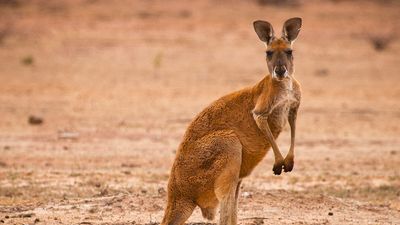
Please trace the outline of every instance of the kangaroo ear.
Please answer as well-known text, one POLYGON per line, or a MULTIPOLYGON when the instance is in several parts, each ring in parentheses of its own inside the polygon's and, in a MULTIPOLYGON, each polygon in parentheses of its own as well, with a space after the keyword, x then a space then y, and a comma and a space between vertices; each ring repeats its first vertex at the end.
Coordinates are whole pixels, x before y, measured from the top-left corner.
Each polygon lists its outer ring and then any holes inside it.
POLYGON ((282 37, 292 43, 297 37, 299 32, 302 25, 302 19, 297 17, 289 19, 283 25, 282 37))
POLYGON ((274 31, 272 26, 269 22, 258 20, 256 21, 254 21, 253 24, 255 31, 257 34, 260 40, 268 44, 269 44, 274 36, 274 31))

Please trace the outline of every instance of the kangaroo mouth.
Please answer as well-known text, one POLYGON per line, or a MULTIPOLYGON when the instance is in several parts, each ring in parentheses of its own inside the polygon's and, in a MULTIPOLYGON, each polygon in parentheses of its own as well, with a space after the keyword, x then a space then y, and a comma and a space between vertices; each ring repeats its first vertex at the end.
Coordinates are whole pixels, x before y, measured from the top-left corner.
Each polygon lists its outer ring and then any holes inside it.
POLYGON ((287 70, 285 66, 279 66, 281 67, 275 66, 273 70, 272 76, 278 80, 282 80, 287 77, 289 76, 287 75, 289 75, 287 70))

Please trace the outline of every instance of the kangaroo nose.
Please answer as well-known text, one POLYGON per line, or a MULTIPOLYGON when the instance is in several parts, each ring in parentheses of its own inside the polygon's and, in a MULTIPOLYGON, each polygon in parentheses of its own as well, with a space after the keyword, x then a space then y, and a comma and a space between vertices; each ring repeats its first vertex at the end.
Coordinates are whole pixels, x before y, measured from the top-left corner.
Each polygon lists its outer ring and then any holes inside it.
POLYGON ((275 69, 276 76, 277 74, 279 77, 283 77, 285 75, 286 71, 286 67, 284 66, 277 66, 275 69))

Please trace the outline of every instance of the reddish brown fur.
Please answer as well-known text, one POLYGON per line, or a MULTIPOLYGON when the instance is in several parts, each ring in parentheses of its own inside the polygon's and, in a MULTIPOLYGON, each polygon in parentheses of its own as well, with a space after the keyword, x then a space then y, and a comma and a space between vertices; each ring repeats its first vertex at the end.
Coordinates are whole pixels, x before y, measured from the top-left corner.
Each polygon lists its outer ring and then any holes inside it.
MULTIPOLYGON (((272 80, 271 76, 267 76, 254 87, 244 89, 225 96, 211 104, 196 117, 187 130, 178 151, 171 173, 168 189, 168 204, 167 213, 164 219, 163 224, 171 220, 169 210, 177 210, 172 204, 176 204, 186 213, 184 217, 190 216, 191 212, 196 205, 203 209, 209 209, 214 212, 220 200, 214 190, 230 188, 225 186, 249 175, 254 168, 263 158, 271 146, 258 127, 253 117, 253 112, 258 102, 267 107, 273 105, 273 99, 279 99, 279 95, 284 95, 285 84, 281 82, 272 80), (223 178, 223 173, 229 174, 223 178), (218 179, 224 180, 218 183, 218 179)), ((274 137, 277 138, 283 127, 280 111, 285 109, 277 107, 268 122, 274 137)), ((300 88, 298 82, 293 79, 293 97, 300 99, 300 88)), ((209 220, 215 216, 208 216, 209 220)))
POLYGON ((273 41, 272 41, 270 45, 270 48, 277 51, 282 51, 291 47, 289 42, 282 39, 277 39, 273 41))
MULTIPOLYGON (((185 222, 197 205, 201 208, 203 216, 208 219, 213 219, 218 205, 220 202, 220 224, 237 224, 237 202, 241 180, 250 174, 255 167, 263 158, 272 145, 275 157, 274 172, 279 175, 283 167, 287 173, 293 169, 294 122, 297 109, 299 105, 301 92, 299 83, 291 75, 281 79, 276 79, 269 75, 253 86, 227 95, 215 101, 201 112, 190 124, 178 149, 169 180, 168 189, 168 203, 162 223, 164 225, 179 225, 185 222), (281 155, 274 141, 283 129, 288 118, 291 126, 292 138, 291 149, 285 159, 281 155)), ((280 39, 275 39, 270 46, 281 47, 286 45, 287 41, 280 39)))

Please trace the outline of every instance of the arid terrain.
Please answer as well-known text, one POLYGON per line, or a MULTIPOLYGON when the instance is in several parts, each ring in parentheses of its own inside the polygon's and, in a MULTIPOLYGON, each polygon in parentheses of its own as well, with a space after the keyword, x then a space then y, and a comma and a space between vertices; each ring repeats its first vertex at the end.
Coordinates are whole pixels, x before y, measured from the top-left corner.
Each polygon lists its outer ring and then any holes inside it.
MULTIPOLYGON (((273 158, 271 151, 251 175, 243 182, 239 207, 239 224, 400 224, 400 3, 395 1, 364 1, 330 0, 292 1, 288 3, 264 4, 267 0, 239 1, 184 1, 138 0, 130 1, 86 0, 56 1, 34 0, 0 0, 0 224, 155 224, 161 221, 166 201, 166 185, 177 147, 190 120, 211 102, 228 93, 255 84, 267 74, 264 47, 253 30, 252 23, 256 18, 270 21, 279 35, 283 21, 290 17, 299 16, 303 18, 303 27, 294 47, 297 80, 302 84, 303 96, 298 121, 295 166, 294 171, 277 176, 272 173, 273 158)), ((279 138, 278 143, 284 153, 289 149, 290 136, 287 128, 279 138)), ((188 223, 207 223, 197 208, 188 223)))

